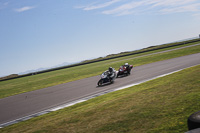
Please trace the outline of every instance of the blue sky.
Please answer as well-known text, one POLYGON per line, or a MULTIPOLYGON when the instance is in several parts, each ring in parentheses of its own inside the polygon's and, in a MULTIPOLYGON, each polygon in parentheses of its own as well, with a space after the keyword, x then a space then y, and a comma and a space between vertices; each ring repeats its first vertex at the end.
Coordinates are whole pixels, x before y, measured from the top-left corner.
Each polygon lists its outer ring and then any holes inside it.
POLYGON ((34 0, 0 0, 0 71, 0 76, 18 73, 33 69, 50 67, 67 62, 75 62, 121 52, 126 51, 130 51, 150 46, 176 41, 193 37, 197 37, 200 33, 200 0, 47 0, 49 1, 43 0, 38 1, 34 0))

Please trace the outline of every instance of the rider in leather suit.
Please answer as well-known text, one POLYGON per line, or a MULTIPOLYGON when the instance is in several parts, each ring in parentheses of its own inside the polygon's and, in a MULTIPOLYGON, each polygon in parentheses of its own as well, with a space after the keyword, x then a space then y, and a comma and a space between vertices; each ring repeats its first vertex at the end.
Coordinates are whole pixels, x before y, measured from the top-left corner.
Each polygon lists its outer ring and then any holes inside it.
POLYGON ((127 63, 126 62, 124 66, 128 69, 127 70, 128 74, 130 74, 130 65, 127 63))
POLYGON ((115 75, 114 69, 111 67, 110 66, 108 70, 109 72, 109 73, 108 77, 111 81, 115 75))

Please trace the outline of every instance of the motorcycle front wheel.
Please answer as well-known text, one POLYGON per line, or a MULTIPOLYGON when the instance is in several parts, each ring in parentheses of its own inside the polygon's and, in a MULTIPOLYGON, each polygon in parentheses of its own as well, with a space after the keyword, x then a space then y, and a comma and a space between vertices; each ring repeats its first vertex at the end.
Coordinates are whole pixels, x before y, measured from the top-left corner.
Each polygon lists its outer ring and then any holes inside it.
POLYGON ((100 79, 97 84, 98 86, 102 86, 103 85, 103 81, 104 80, 100 79))

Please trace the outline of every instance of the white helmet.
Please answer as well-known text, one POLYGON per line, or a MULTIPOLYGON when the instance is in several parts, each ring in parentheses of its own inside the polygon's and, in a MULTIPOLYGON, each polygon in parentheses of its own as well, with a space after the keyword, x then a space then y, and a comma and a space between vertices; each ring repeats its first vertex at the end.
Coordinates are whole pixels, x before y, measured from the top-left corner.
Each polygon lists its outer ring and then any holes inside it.
POLYGON ((128 63, 125 63, 125 65, 128 65, 128 63))

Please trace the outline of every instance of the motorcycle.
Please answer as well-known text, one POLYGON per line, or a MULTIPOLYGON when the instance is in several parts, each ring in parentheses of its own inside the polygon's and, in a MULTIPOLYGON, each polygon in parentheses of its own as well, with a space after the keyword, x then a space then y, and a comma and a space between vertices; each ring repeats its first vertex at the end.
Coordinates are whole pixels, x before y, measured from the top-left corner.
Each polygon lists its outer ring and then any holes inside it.
POLYGON ((124 65, 120 66, 120 67, 118 71, 117 77, 122 76, 126 76, 130 75, 131 71, 131 70, 133 67, 133 65, 129 65, 129 67, 127 67, 124 65))
POLYGON ((114 70, 114 76, 111 80, 108 76, 109 75, 109 71, 106 71, 101 74, 101 78, 98 82, 97 85, 100 86, 105 85, 103 84, 113 83, 117 76, 117 71, 114 70))

